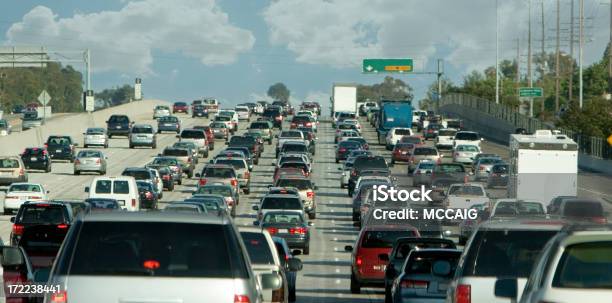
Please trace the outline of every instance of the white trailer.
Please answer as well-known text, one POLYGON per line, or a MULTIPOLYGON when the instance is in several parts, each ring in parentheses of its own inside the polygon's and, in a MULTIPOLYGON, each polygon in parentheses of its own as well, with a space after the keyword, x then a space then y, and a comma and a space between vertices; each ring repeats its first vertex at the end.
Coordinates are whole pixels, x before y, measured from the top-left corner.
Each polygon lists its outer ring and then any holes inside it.
POLYGON ((508 197, 524 200, 535 200, 543 202, 546 207, 555 196, 577 196, 578 148, 576 142, 564 135, 548 130, 537 130, 533 135, 511 134, 510 139, 510 155, 508 189, 508 197))
POLYGON ((352 83, 334 83, 332 91, 332 95, 331 99, 332 103, 332 116, 334 112, 350 112, 357 113, 357 85, 352 83))

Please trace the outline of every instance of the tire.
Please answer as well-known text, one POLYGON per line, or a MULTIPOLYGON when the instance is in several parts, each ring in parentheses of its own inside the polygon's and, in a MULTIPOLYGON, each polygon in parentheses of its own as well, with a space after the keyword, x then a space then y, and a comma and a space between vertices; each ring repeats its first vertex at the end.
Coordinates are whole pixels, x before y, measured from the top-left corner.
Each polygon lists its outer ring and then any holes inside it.
POLYGON ((316 219, 316 211, 314 212, 308 214, 309 219, 316 219))
POLYGON ((360 284, 355 278, 353 273, 351 273, 350 288, 351 293, 355 294, 359 294, 360 292, 361 285, 360 284))
POLYGON ((209 156, 209 152, 207 150, 204 154, 204 158, 207 158, 209 156))
POLYGON ((346 188, 346 185, 344 184, 340 184, 340 188, 342 189, 346 188))
POLYGON ((168 189, 169 191, 173 191, 174 189, 174 183, 172 183, 172 184, 168 189))
POLYGON ((182 178, 180 178, 177 183, 178 185, 182 185, 182 178))
POLYGON ((102 171, 101 170, 100 175, 106 175, 106 171, 102 171))
POLYGON ((162 134, 160 133, 163 131, 159 130, 157 132, 158 134, 162 134))
POLYGON ((106 144, 102 147, 106 149, 110 146, 107 144, 106 144))
POLYGON ((341 162, 340 161, 340 160, 336 158, 335 161, 337 163, 341 162))
POLYGON ((112 134, 108 134, 108 137, 109 139, 112 138, 112 134))
POLYGON ((309 255, 309 244, 308 244, 302 249, 302 253, 305 255, 309 255))
POLYGON ((156 149, 157 147, 156 143, 154 143, 151 147, 152 149, 156 149))
POLYGON ((272 144, 272 140, 270 138, 268 141, 267 139, 268 145, 270 145, 272 144))
POLYGON ((243 189, 243 193, 248 195, 249 193, 250 195, 250 188, 248 187, 243 189))
POLYGON ((289 289, 288 301, 291 302, 295 302, 296 300, 296 291, 294 287, 293 289, 289 289))
POLYGON ((84 148, 88 148, 88 145, 84 144, 83 146, 84 148))
POLYGON ((134 148, 134 145, 130 144, 129 143, 129 148, 132 149, 134 148))
POLYGON ((233 207, 230 214, 232 218, 233 216, 233 219, 236 215, 236 207, 234 207, 234 209, 233 207))
POLYGON ((384 298, 385 303, 392 303, 391 288, 390 286, 385 284, 385 300, 384 298))
POLYGON ((50 165, 49 166, 45 168, 45 172, 47 173, 51 172, 52 169, 50 165))
POLYGON ((74 175, 80 175, 80 171, 75 170, 74 173, 74 175))
POLYGON ((187 177, 191 179, 193 175, 193 170, 191 170, 187 173, 187 177))
POLYGON ((461 245, 465 246, 465 245, 467 241, 467 239, 465 237, 461 236, 459 236, 458 240, 458 244, 461 245))
POLYGON ((391 159, 391 164, 395 164, 395 160, 393 159, 391 159))

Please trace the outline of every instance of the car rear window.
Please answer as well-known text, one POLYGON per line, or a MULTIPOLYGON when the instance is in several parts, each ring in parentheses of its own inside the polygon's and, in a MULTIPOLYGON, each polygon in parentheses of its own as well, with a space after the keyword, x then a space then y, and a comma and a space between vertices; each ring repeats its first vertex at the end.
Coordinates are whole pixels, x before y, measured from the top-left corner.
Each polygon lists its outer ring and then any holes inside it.
POLYGON ((8 192, 40 192, 41 190, 40 186, 35 184, 14 184, 9 187, 8 192))
POLYGON ((77 155, 78 158, 101 158, 101 154, 99 151, 85 150, 84 151, 80 151, 77 155))
POLYGON ((516 202, 506 202, 502 201, 497 204, 495 208, 495 215, 536 215, 545 213, 542 204, 535 202, 525 202, 523 201, 518 203, 516 202))
POLYGON ((129 123, 129 118, 126 116, 111 116, 109 120, 109 122, 114 123, 129 123))
POLYGON ((477 232, 473 239, 465 257, 463 264, 462 276, 471 276, 482 277, 487 276, 494 277, 505 276, 528 277, 531 271, 536 258, 544 246, 558 231, 552 230, 488 230, 484 229, 477 232))
POLYGON ((338 147, 341 148, 358 148, 362 146, 363 145, 359 142, 351 140, 346 140, 348 141, 343 141, 338 144, 338 147))
POLYGON ((19 162, 17 159, 13 159, 3 158, 5 159, 0 159, 0 168, 6 169, 15 168, 19 168, 20 166, 19 162))
POLYGON ((302 144, 291 144, 285 143, 287 144, 283 144, 282 151, 283 152, 308 152, 306 145, 302 144))
POLYGON ((110 180, 99 180, 97 181, 96 182, 95 189, 95 193, 100 194, 110 194, 112 191, 112 181, 110 180))
POLYGON ((189 155, 189 154, 188 150, 184 149, 164 149, 163 154, 165 156, 172 156, 185 157, 189 155))
MULTIPOLYGON (((222 122, 214 122, 210 124, 210 127, 213 128, 226 128, 226 124, 225 124, 222 122)), ((183 137, 186 138, 188 137, 183 137)))
POLYGON ((303 223, 304 221, 303 217, 298 213, 292 213, 284 212, 282 213, 272 212, 266 214, 263 219, 263 223, 292 223, 294 224, 303 223))
POLYGON ((385 157, 379 156, 375 156, 377 157, 357 157, 355 160, 354 164, 354 168, 359 170, 364 169, 378 169, 376 168, 384 169, 388 169, 388 167, 384 158, 385 157))
POLYGON ((465 172, 465 168, 461 165, 453 165, 439 164, 441 165, 436 165, 434 168, 434 172, 439 173, 456 173, 461 172, 461 173, 465 172))
POLYGON ((483 196, 484 194, 483 190, 481 187, 477 186, 461 185, 463 186, 454 186, 449 189, 449 195, 462 195, 479 196, 483 196))
POLYGON ((557 266, 552 285, 553 287, 566 288, 591 289, 612 289, 612 241, 597 241, 594 242, 574 244, 566 247, 564 252, 557 266))
POLYGON ((71 144, 71 140, 65 137, 50 137, 48 140, 48 145, 62 145, 62 146, 71 144))
POLYGON ((266 122, 252 122, 249 128, 254 129, 269 129, 270 127, 268 123, 266 122))
POLYGON ((481 158, 483 159, 479 159, 479 163, 482 164, 491 164, 498 163, 502 162, 502 160, 498 158, 481 158))
POLYGON ((601 203, 597 202, 583 201, 567 201, 564 206, 562 215, 566 216, 579 217, 603 217, 603 209, 601 203))
POLYGON ((460 253, 456 251, 447 251, 449 252, 439 251, 434 252, 428 251, 430 252, 415 252, 407 261, 404 271, 407 274, 418 274, 433 275, 433 269, 435 264, 440 263, 448 263, 450 266, 450 272, 444 277, 450 278, 454 275, 460 255, 460 253))
POLYGON ((145 170, 127 170, 122 173, 123 176, 129 176, 133 177, 137 180, 147 180, 152 179, 152 175, 149 171, 145 170))
POLYGON ((32 205, 24 205, 23 209, 19 218, 18 217, 18 221, 24 224, 59 224, 68 222, 66 211, 66 209, 64 206, 49 204, 34 204, 32 205))
POLYGON ((477 146, 471 145, 460 145, 456 147, 456 151, 465 152, 478 152, 479 150, 477 146))
POLYGON ((394 243, 397 238, 404 237, 412 237, 417 235, 413 231, 409 230, 389 230, 387 231, 366 231, 362 238, 361 245, 362 248, 392 248, 394 243))
POLYGON ((181 133, 181 138, 188 139, 205 139, 206 137, 205 132, 202 130, 183 130, 181 133))
POLYGON ((187 103, 183 102, 175 102, 174 105, 177 106, 187 106, 187 103))
POLYGON ((169 116, 165 116, 167 117, 162 117, 158 119, 158 122, 169 123, 174 123, 178 122, 178 118, 177 117, 169 116))
POLYGON ((439 131, 438 135, 441 136, 454 136, 456 133, 456 131, 452 130, 439 130, 439 131))
POLYGON ((413 154, 416 155, 437 155, 438 153, 436 149, 432 148, 415 148, 413 154))
POLYGON ((308 122, 310 121, 310 117, 306 116, 296 116, 292 118, 292 123, 299 123, 308 122))
POLYGON ((224 203, 223 198, 219 196, 219 199, 213 198, 201 198, 197 197, 199 198, 189 198, 184 200, 184 202, 191 203, 202 203, 207 210, 212 211, 218 211, 220 208, 220 204, 224 203))
POLYGON ((155 158, 151 163, 152 165, 169 166, 177 166, 178 164, 178 160, 174 158, 155 158))
POLYGON ((113 182, 114 192, 116 194, 128 194, 130 193, 129 189, 129 185, 128 181, 122 180, 118 180, 113 182))
POLYGON ((229 144, 254 144, 256 141, 257 140, 253 137, 247 136, 232 136, 229 144))
POLYGON ((136 133, 151 134, 153 133, 153 129, 150 127, 133 127, 131 131, 132 133, 136 133))
POLYGON ((275 186, 282 187, 295 187, 299 190, 303 190, 312 189, 312 184, 310 180, 304 179, 279 179, 276 184, 275 186))
MULTIPOLYGON (((23 155, 26 156, 36 156, 40 155, 44 153, 44 149, 40 148, 28 148, 24 151, 23 155)), ((0 163, 1 165, 1 161, 0 163)))
POLYGON ((278 136, 281 138, 302 138, 302 136, 301 132, 297 131, 284 131, 278 136))
POLYGON ((494 165, 492 168, 492 172, 497 173, 504 173, 508 172, 509 165, 494 165))
POLYGON ((113 209, 118 209, 119 205, 117 201, 113 199, 98 199, 92 198, 84 200, 90 204, 91 204, 92 208, 113 209))
POLYGON ((196 194, 207 194, 220 195, 224 197, 228 197, 232 196, 232 191, 230 187, 224 186, 204 186, 197 189, 196 194))
POLYGON ((455 139, 458 140, 464 140, 473 141, 478 140, 480 139, 478 134, 476 133, 463 132, 459 132, 455 134, 455 139))
POLYGON ((154 191, 153 184, 149 183, 151 182, 141 181, 137 181, 137 187, 139 191, 149 191, 153 192, 154 191))
POLYGON ((240 159, 220 159, 215 162, 217 164, 224 164, 233 166, 236 169, 245 169, 246 167, 244 160, 240 159))
POLYGON ((205 177, 214 178, 233 178, 235 177, 235 173, 233 169, 232 168, 218 167, 205 167, 203 173, 201 174, 205 177))
POLYGON ((248 276, 245 261, 240 253, 240 247, 229 225, 159 222, 85 222, 80 229, 77 242, 72 253, 72 262, 59 267, 60 274, 91 276, 122 276, 167 277, 229 278, 244 278, 248 276))
POLYGON ((408 136, 412 135, 412 131, 409 129, 395 129, 394 134, 397 135, 404 136, 408 136))
POLYGON ((274 259, 269 245, 263 233, 249 232, 240 232, 244 243, 248 252, 252 264, 259 264, 274 265, 274 259))
POLYGON ((265 197, 263 200, 261 209, 290 209, 301 210, 302 208, 299 198, 285 197, 265 197))

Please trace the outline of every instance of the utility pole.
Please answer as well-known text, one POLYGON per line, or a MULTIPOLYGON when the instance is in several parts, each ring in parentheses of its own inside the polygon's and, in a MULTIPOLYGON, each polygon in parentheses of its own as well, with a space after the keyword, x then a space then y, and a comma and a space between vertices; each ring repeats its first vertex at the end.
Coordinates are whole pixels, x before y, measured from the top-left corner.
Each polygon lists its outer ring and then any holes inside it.
POLYGON ((583 62, 584 32, 584 0, 580 0, 579 5, 579 63, 579 108, 582 109, 583 105, 583 62))
POLYGON ((495 103, 499 105, 499 25, 498 0, 495 1, 496 17, 496 63, 495 72, 496 72, 495 79, 496 83, 495 90, 496 88, 495 99, 495 103))
POLYGON ((608 93, 612 95, 612 2, 611 0, 610 7, 610 34, 608 48, 608 60, 609 58, 608 67, 608 93))
MULTIPOLYGON (((528 14, 529 12, 528 25, 528 67, 527 65, 528 72, 527 70, 528 76, 528 83, 529 87, 533 87, 532 76, 532 63, 531 32, 531 6, 532 2, 533 1, 529 0, 529 7, 528 14)), ((533 98, 530 98, 530 103, 529 116, 533 118, 533 98)))
POLYGON ((574 0, 570 0, 570 6, 571 4, 570 13, 570 45, 569 54, 570 58, 569 83, 568 92, 569 94, 568 99, 568 103, 572 104, 573 100, 573 88, 574 56, 574 38, 575 40, 574 33, 574 0))
MULTIPOLYGON (((544 7, 544 0, 542 0, 541 3, 541 57, 542 55, 541 62, 541 85, 543 88, 546 73, 547 59, 546 53, 545 50, 545 30, 544 7)), ((540 98, 542 99, 540 112, 543 113, 545 109, 545 98, 540 98)))
POLYGON ((520 38, 517 38, 516 41, 516 52, 517 50, 516 59, 516 86, 517 92, 520 85, 520 38))
POLYGON ((557 0, 556 3, 557 8, 556 21, 556 52, 555 75, 555 113, 558 113, 559 109, 559 102, 560 80, 560 0, 557 0))

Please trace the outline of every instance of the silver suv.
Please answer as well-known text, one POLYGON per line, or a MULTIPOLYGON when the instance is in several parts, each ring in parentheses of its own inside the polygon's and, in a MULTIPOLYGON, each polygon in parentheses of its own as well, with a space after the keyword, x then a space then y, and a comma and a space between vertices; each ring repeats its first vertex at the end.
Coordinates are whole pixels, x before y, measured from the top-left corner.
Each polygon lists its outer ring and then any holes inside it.
POLYGON ((129 136, 129 148, 133 148, 137 146, 148 146, 154 149, 156 148, 156 132, 150 124, 136 124, 131 128, 129 136))
MULTIPOLYGON (((61 286, 61 293, 52 295, 67 297, 69 302, 117 302, 127 300, 134 302, 158 302, 162 298, 172 298, 172 302, 261 302, 263 290, 281 288, 281 279, 278 273, 264 273, 260 275, 260 283, 252 271, 248 254, 235 227, 227 216, 208 215, 173 212, 104 212, 77 218, 64 241, 66 245, 58 256, 50 274, 49 282, 61 286), (100 285, 112 285, 112 287, 100 287, 100 285)), ((44 301, 51 302, 51 294, 44 301)))

